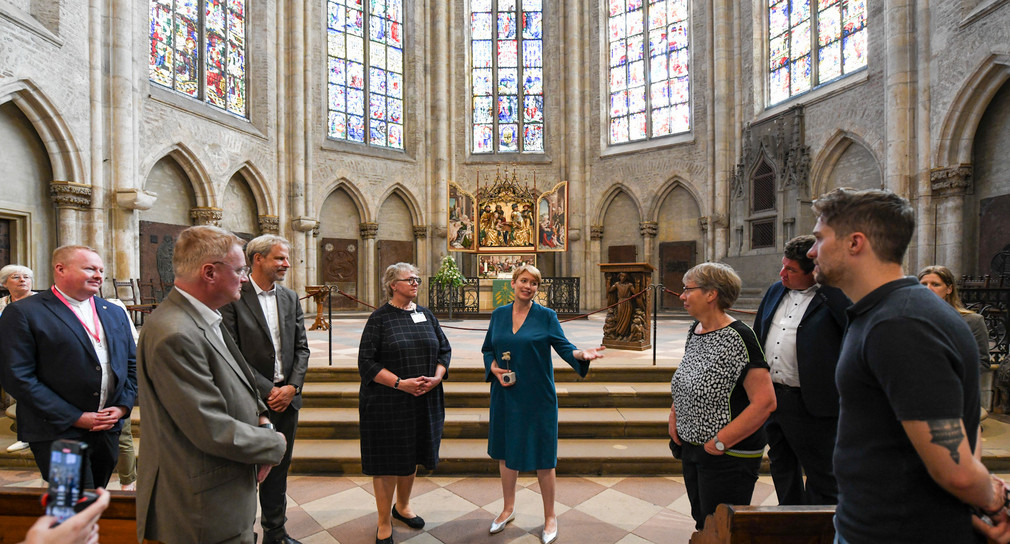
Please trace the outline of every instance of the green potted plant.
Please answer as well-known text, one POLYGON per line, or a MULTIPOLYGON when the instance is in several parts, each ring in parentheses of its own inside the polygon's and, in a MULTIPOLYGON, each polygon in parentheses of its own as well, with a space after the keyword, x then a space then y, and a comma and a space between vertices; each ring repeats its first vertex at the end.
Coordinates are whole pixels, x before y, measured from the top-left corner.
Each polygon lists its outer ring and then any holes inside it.
POLYGON ((446 254, 441 260, 439 269, 432 278, 432 282, 442 288, 449 288, 448 294, 449 306, 449 319, 452 319, 453 304, 455 291, 465 283, 466 279, 461 273, 454 260, 450 255, 446 254))

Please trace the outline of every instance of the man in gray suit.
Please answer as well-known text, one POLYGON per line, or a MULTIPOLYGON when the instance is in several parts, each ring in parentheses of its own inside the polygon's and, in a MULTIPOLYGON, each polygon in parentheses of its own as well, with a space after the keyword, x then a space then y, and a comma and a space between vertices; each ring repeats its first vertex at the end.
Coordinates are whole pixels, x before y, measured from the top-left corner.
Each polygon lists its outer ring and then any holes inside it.
POLYGON ((253 525, 256 511, 256 486, 283 457, 286 446, 284 436, 274 430, 255 386, 255 378, 231 336, 222 330, 219 308, 238 299, 249 270, 242 255, 241 239, 217 227, 201 226, 186 229, 179 236, 172 259, 176 286, 146 321, 141 334, 138 370, 144 418, 144 444, 137 490, 138 540, 149 539, 171 544, 214 543, 254 543, 253 525))
POLYGON ((247 244, 245 252, 251 268, 250 281, 242 285, 240 299, 221 308, 224 326, 230 332, 253 372, 260 395, 269 409, 269 419, 287 439, 287 448, 283 459, 260 485, 261 524, 264 536, 264 544, 300 544, 286 533, 286 479, 302 401, 301 392, 308 366, 309 352, 302 309, 295 292, 280 285, 289 267, 289 242, 282 237, 268 234, 255 238, 247 244))

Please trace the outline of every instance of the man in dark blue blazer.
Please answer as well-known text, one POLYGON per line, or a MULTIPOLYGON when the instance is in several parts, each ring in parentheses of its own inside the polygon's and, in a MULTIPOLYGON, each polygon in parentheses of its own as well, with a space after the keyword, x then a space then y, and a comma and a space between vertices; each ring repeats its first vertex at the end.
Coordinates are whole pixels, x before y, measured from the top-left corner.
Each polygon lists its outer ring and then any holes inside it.
POLYGON ((772 475, 779 503, 783 505, 819 504, 837 504, 838 491, 832 464, 839 410, 838 393, 835 383, 835 372, 846 323, 845 309, 852 303, 839 289, 817 284, 813 276, 814 262, 805 255, 816 240, 812 235, 795 237, 786 244, 780 275, 781 281, 772 285, 765 294, 758 310, 754 330, 765 351, 776 393, 777 407, 766 423, 772 475))
POLYGON ((3 365, 4 386, 18 402, 18 439, 28 443, 43 477, 48 480, 51 443, 58 439, 78 440, 88 444, 90 470, 85 470, 85 488, 105 487, 117 465, 119 435, 123 419, 129 417, 137 396, 136 349, 126 313, 119 307, 96 296, 102 286, 104 269, 101 257, 91 247, 71 245, 58 248, 53 253, 54 288, 7 306, 0 316, 0 354, 3 365))

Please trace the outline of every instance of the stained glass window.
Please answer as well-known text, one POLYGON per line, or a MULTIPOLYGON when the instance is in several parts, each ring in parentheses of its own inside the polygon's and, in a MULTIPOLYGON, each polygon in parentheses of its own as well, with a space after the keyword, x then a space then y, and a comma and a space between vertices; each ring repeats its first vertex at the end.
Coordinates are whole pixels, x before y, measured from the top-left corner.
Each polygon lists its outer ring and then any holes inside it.
POLYGON ((688 0, 608 0, 609 84, 609 116, 610 144, 617 144, 654 138, 690 131, 689 38, 689 23, 688 0))
POLYGON ((204 101, 216 107, 241 116, 246 116, 246 35, 245 24, 246 0, 150 0, 150 49, 149 79, 155 83, 204 101))
POLYGON ((768 47, 770 103, 775 104, 824 83, 837 79, 866 66, 867 60, 866 0, 768 0, 768 15, 769 43, 768 47))
POLYGON ((399 150, 404 148, 403 107, 403 0, 327 0, 328 119, 328 136, 334 139, 399 150))
POLYGON ((543 0, 470 0, 471 73, 473 144, 472 153, 518 152, 539 153, 544 152, 543 27, 543 0))

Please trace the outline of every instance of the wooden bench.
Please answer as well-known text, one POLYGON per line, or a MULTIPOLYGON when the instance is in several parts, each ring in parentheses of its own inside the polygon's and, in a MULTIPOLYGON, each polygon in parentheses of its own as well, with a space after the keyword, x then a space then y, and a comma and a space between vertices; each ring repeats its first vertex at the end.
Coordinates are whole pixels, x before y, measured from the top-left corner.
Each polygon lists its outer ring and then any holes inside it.
MULTIPOLYGON (((44 512, 39 499, 45 490, 38 488, 3 488, 0 492, 0 544, 18 543, 23 540, 28 530, 44 512)), ((111 502, 99 521, 100 542, 104 544, 137 544, 136 505, 134 492, 110 491, 111 502)))
POLYGON ((835 533, 833 523, 835 506, 734 506, 721 503, 713 515, 708 516, 703 529, 693 534, 690 540, 692 544, 832 544, 835 533))

